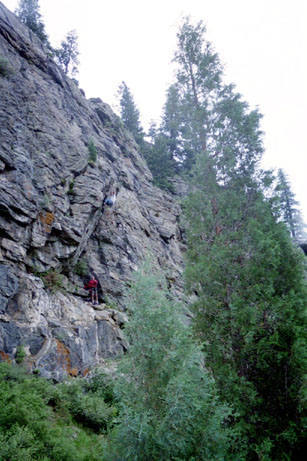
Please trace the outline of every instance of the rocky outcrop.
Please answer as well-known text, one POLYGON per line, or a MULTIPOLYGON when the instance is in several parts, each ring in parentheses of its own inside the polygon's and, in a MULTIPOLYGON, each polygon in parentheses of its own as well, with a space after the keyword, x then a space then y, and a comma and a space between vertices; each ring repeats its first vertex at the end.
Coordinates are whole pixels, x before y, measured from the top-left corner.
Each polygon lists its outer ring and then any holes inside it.
POLYGON ((39 369, 43 375, 60 379, 66 374, 85 374, 90 368, 122 353, 126 347, 121 331, 125 308, 125 289, 133 273, 148 254, 164 272, 170 288, 177 297, 182 297, 182 243, 178 224, 180 209, 174 197, 153 186, 151 175, 132 138, 110 107, 98 99, 87 100, 75 82, 66 77, 48 54, 37 37, 0 3, 0 57, 8 64, 10 75, 0 75, 0 350, 0 356, 13 361, 18 347, 23 346, 28 367, 39 369), (100 283, 100 306, 92 306, 86 302, 87 294, 83 288, 85 274, 94 270, 100 283), (102 203, 106 190, 112 181, 120 188, 115 208, 102 213, 102 203))

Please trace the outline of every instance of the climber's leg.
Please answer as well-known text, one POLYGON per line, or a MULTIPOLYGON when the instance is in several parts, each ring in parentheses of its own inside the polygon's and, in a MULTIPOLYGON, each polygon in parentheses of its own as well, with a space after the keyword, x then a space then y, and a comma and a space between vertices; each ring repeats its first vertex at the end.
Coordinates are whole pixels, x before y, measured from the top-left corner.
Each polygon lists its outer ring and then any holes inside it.
POLYGON ((91 288, 91 301, 93 305, 94 303, 94 288, 91 288))

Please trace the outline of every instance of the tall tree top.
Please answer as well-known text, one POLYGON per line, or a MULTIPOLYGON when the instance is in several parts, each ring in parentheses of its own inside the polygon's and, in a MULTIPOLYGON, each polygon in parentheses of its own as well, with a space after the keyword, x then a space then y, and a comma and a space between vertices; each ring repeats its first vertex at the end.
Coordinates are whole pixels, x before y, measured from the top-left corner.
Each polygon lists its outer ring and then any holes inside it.
POLYGON ((133 135, 137 143, 141 143, 143 139, 144 135, 143 130, 141 126, 140 119, 140 114, 134 101, 134 99, 130 90, 124 81, 123 81, 119 87, 118 91, 120 99, 120 105, 121 117, 123 122, 125 126, 133 135))
POLYGON ((18 7, 15 11, 16 14, 23 23, 27 26, 42 40, 44 44, 49 45, 48 41, 48 37, 45 31, 45 26, 41 19, 40 8, 38 0, 20 0, 18 7))
POLYGON ((79 62, 78 58, 79 54, 78 45, 78 40, 77 31, 73 30, 68 32, 65 38, 61 43, 61 47, 55 50, 56 61, 62 68, 66 75, 73 77, 78 73, 78 67, 79 62))
POLYGON ((306 227, 304 223, 302 218, 301 213, 298 207, 298 203, 295 198, 295 195, 291 189, 291 186, 287 176, 282 169, 278 169, 278 183, 276 189, 277 194, 279 198, 280 214, 281 220, 285 223, 288 228, 293 239, 299 242, 307 240, 305 231, 306 227))

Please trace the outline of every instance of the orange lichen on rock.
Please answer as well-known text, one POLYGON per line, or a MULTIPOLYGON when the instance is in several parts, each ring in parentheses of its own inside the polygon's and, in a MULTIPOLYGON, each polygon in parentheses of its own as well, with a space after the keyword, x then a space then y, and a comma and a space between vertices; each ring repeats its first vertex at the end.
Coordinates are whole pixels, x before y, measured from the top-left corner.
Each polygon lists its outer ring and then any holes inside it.
POLYGON ((76 368, 71 368, 69 373, 71 376, 76 377, 78 374, 78 369, 76 368))
POLYGON ((9 363, 13 362, 12 361, 9 355, 6 353, 2 351, 0 351, 0 355, 1 361, 5 361, 9 363))
POLYGON ((76 368, 71 368, 71 362, 69 349, 61 342, 57 339, 56 338, 57 350, 57 356, 58 364, 71 376, 76 377, 78 374, 78 369, 76 368))
POLYGON ((39 219, 42 224, 43 224, 45 232, 49 233, 51 232, 52 224, 54 221, 55 217, 53 213, 51 212, 44 212, 46 213, 41 212, 39 215, 39 219))

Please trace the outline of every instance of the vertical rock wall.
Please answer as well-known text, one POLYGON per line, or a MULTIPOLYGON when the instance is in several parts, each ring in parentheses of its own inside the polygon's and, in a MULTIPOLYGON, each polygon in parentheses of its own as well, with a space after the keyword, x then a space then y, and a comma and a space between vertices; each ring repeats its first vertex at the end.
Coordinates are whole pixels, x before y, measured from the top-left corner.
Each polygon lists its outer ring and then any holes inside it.
POLYGON ((182 245, 178 223, 180 210, 175 198, 152 186, 151 175, 132 138, 109 106, 98 99, 87 100, 76 84, 65 76, 52 60, 36 36, 0 3, 0 308, 0 359, 14 360, 17 348, 22 346, 27 354, 26 362, 30 368, 39 368, 44 375, 60 379, 66 375, 86 374, 90 368, 123 352, 126 347, 121 330, 125 317, 124 290, 133 272, 147 255, 151 255, 155 264, 163 269, 170 288, 176 296, 182 297, 182 245), (86 303, 86 293, 83 287, 85 274, 94 270, 100 283, 100 307, 86 303), (101 208, 104 194, 112 181, 120 188, 115 210, 102 213, 101 208), (91 160, 89 145, 95 145, 98 159, 91 160), (1 62, 5 64, 9 72, 1 75, 1 62), (79 247, 80 253, 77 264, 72 264, 79 247))

